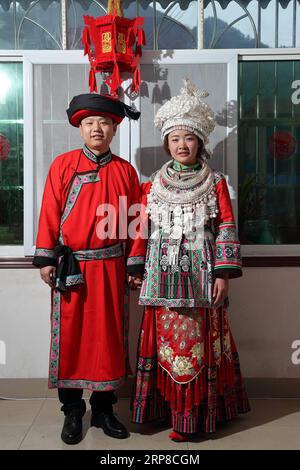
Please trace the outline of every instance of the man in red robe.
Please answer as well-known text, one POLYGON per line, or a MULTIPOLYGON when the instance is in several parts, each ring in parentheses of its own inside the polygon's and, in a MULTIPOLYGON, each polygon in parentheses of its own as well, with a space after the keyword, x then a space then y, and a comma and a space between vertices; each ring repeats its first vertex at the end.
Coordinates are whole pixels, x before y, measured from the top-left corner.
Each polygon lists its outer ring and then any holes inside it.
POLYGON ((113 392, 123 384, 128 371, 126 277, 132 287, 139 285, 144 262, 144 243, 138 238, 128 236, 128 227, 131 221, 128 216, 128 208, 139 201, 139 184, 136 172, 132 165, 110 151, 110 145, 119 124, 125 116, 138 120, 140 114, 120 101, 104 95, 84 94, 73 98, 67 111, 70 124, 79 128, 84 144, 83 148, 67 152, 57 157, 51 165, 46 182, 40 215, 35 254, 33 264, 40 268, 41 279, 52 287, 51 342, 49 376, 49 388, 57 388, 65 419, 61 437, 66 444, 77 444, 82 438, 82 417, 87 409, 82 397, 84 388, 92 391, 90 399, 92 414, 91 425, 102 428, 107 435, 117 438, 127 438, 128 433, 124 425, 118 421, 113 412, 113 405, 117 400, 113 392))

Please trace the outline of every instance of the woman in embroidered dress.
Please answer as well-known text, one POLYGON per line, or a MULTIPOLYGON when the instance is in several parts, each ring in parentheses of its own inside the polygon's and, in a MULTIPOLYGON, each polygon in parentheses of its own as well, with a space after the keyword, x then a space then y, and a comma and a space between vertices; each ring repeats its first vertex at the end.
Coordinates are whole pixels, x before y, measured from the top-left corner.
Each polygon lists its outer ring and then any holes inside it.
POLYGON ((145 305, 138 350, 136 388, 133 405, 133 422, 140 423, 162 417, 171 416, 173 429, 169 437, 176 441, 187 441, 196 431, 215 432, 217 421, 233 419, 240 412, 249 412, 249 406, 240 371, 238 355, 229 327, 227 315, 229 279, 242 276, 240 250, 229 193, 224 175, 209 168, 207 161, 210 152, 206 149, 208 136, 214 129, 214 116, 210 107, 203 100, 208 94, 197 89, 188 79, 180 93, 162 106, 155 118, 155 124, 161 131, 165 148, 172 158, 142 186, 143 197, 152 225, 151 235, 148 241, 145 269, 139 303, 145 305))

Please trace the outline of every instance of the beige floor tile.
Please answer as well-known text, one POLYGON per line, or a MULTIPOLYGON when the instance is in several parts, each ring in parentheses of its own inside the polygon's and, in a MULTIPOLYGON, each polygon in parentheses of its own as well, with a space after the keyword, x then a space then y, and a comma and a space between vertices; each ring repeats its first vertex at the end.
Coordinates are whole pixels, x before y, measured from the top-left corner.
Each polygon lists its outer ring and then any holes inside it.
POLYGON ((105 435, 101 429, 92 428, 88 429, 85 439, 75 447, 79 449, 93 449, 109 451, 110 450, 159 450, 168 449, 173 450, 180 449, 187 450, 187 444, 180 444, 177 446, 167 438, 167 435, 149 435, 143 435, 131 433, 130 437, 127 439, 114 439, 105 435))
POLYGON ((223 437, 218 437, 218 433, 212 441, 212 448, 218 450, 224 449, 229 450, 256 450, 254 449, 263 450, 289 450, 293 449, 298 450, 300 449, 300 426, 296 427, 270 425, 268 426, 262 426, 234 434, 229 434, 223 437))
POLYGON ((248 414, 243 415, 240 417, 246 426, 248 423, 255 426, 260 425, 284 425, 287 423, 290 425, 300 425, 300 400, 290 399, 291 400, 277 399, 256 399, 251 401, 252 411, 248 414))
POLYGON ((58 400, 48 399, 43 401, 0 401, 0 449, 7 449, 61 449, 78 450, 82 449, 109 450, 189 450, 240 449, 300 449, 300 400, 267 400, 257 399, 251 401, 252 409, 250 413, 241 416, 227 424, 218 425, 217 433, 209 436, 203 435, 191 442, 185 443, 174 443, 168 437, 171 428, 167 425, 155 422, 145 425, 137 425, 130 422, 131 416, 128 399, 120 399, 115 408, 118 417, 127 427, 131 434, 128 439, 120 440, 110 438, 104 434, 102 430, 90 427, 91 413, 87 402, 88 410, 84 417, 84 440, 76 446, 68 446, 61 441, 60 435, 64 417, 60 410, 60 404, 58 400))
POLYGON ((0 425, 0 450, 16 450, 18 449, 28 430, 28 426, 24 425, 0 425))
POLYGON ((188 449, 191 450, 212 450, 212 441, 209 436, 208 438, 202 437, 204 438, 198 437, 197 439, 196 437, 193 441, 189 442, 188 443, 188 449))
POLYGON ((84 417, 83 422, 83 428, 84 438, 80 443, 74 446, 68 446, 61 442, 60 435, 63 422, 63 418, 61 414, 57 415, 51 417, 51 408, 53 408, 53 404, 47 404, 43 409, 31 428, 22 445, 22 449, 72 449, 77 450, 84 449, 88 450, 92 449, 101 450, 145 450, 180 449, 187 450, 187 444, 178 444, 171 441, 168 437, 170 429, 162 429, 156 426, 136 426, 132 424, 128 426, 125 420, 118 416, 127 426, 130 431, 130 438, 121 440, 111 438, 105 435, 102 430, 90 426, 90 412, 88 411, 84 417), (141 433, 136 432, 136 428, 143 428, 141 433), (134 427, 135 432, 131 431, 134 427))
POLYGON ((20 401, 16 400, 0 400, 0 426, 7 425, 9 426, 14 425, 31 425, 31 424, 41 408, 43 404, 43 400, 24 400, 20 401))
POLYGON ((57 399, 46 399, 41 407, 37 416, 34 423, 36 425, 56 425, 61 426, 63 425, 64 415, 60 410, 61 404, 57 399))
POLYGON ((51 425, 35 425, 30 429, 20 448, 23 450, 36 450, 40 449, 47 450, 61 449, 78 450, 118 450, 162 450, 166 449, 171 450, 187 450, 187 444, 178 444, 169 440, 166 433, 159 433, 156 435, 149 435, 131 434, 128 439, 114 439, 105 435, 101 429, 91 428, 87 429, 85 433, 84 438, 79 444, 73 446, 69 446, 63 443, 60 438, 61 426, 51 425))
POLYGON ((63 443, 60 437, 61 429, 60 425, 49 424, 47 425, 40 425, 32 426, 29 431, 22 443, 20 447, 21 450, 51 450, 70 449, 76 446, 69 446, 63 443))

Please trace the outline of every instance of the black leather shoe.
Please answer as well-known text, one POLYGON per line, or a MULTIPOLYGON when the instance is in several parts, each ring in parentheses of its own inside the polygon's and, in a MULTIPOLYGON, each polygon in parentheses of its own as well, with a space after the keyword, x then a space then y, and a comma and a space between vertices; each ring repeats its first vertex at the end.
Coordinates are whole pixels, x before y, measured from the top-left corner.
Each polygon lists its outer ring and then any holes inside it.
POLYGON ((61 439, 67 444, 71 445, 79 443, 82 439, 83 438, 82 433, 82 418, 81 416, 69 414, 65 416, 65 418, 64 423, 61 435, 61 439))
POLYGON ((112 412, 108 413, 102 412, 92 416, 91 421, 91 425, 98 428, 102 428, 105 434, 109 436, 114 438, 123 439, 129 437, 129 433, 123 424, 119 422, 115 416, 112 412))

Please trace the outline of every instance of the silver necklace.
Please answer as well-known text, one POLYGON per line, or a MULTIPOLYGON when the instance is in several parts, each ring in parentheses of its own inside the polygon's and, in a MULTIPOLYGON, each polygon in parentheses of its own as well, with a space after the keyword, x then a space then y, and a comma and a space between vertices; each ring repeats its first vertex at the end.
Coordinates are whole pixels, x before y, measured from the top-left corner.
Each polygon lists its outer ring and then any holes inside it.
POLYGON ((201 170, 196 172, 184 181, 175 179, 176 172, 172 171, 171 167, 173 159, 165 164, 155 176, 152 185, 148 198, 147 211, 154 226, 152 237, 157 236, 161 231, 164 238, 169 239, 169 243, 167 257, 167 265, 173 265, 178 264, 178 256, 183 234, 189 240, 193 242, 197 239, 197 243, 204 238, 204 227, 206 222, 211 218, 216 218, 218 211, 216 195, 214 189, 214 177, 212 169, 204 161, 201 170))

